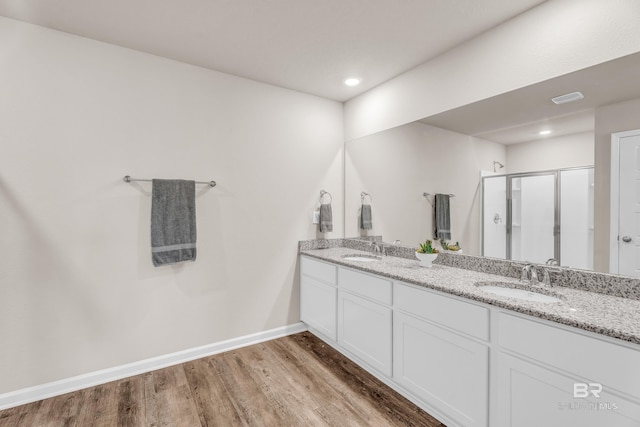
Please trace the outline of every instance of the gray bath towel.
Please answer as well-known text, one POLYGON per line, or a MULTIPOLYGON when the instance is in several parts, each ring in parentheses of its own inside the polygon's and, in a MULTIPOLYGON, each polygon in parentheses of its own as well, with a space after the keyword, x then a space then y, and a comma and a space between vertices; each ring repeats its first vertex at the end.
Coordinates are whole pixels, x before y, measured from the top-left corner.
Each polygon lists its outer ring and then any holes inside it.
POLYGON ((319 226, 320 232, 329 232, 333 230, 332 221, 332 211, 331 204, 321 204, 320 209, 320 221, 319 226))
POLYGON ((435 194, 434 199, 434 235, 435 239, 443 239, 447 240, 451 239, 450 222, 450 196, 446 194, 435 194))
POLYGON ((154 266, 160 266, 185 261, 196 261, 196 225, 195 202, 195 181, 152 179, 151 235, 152 259, 154 266))
POLYGON ((372 228, 372 222, 371 205, 369 204, 362 204, 361 211, 361 229, 364 230, 371 230, 372 228))

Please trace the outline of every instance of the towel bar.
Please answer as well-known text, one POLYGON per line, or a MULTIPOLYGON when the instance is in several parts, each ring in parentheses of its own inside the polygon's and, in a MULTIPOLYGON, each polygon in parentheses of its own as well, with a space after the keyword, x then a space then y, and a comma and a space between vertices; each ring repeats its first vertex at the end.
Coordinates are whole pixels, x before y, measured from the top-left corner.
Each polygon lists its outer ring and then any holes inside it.
MULTIPOLYGON (((136 181, 147 182, 152 182, 152 180, 150 179, 146 179, 132 178, 131 176, 127 175, 123 178, 124 182, 128 183, 136 181)), ((214 188, 217 184, 214 180, 206 182, 207 181, 195 181, 196 184, 204 184, 208 185, 214 188)))
MULTIPOLYGON (((424 197, 430 196, 432 194, 425 192, 423 194, 424 197)), ((446 194, 451 197, 455 197, 455 194, 446 194)))

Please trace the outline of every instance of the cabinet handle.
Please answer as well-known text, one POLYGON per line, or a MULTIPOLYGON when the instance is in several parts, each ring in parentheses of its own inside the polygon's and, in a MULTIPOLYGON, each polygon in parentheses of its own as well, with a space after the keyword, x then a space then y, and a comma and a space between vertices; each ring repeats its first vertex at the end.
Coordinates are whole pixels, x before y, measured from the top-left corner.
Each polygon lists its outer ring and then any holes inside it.
POLYGON ((628 243, 632 241, 632 238, 629 236, 625 236, 623 237, 622 238, 623 242, 628 243))

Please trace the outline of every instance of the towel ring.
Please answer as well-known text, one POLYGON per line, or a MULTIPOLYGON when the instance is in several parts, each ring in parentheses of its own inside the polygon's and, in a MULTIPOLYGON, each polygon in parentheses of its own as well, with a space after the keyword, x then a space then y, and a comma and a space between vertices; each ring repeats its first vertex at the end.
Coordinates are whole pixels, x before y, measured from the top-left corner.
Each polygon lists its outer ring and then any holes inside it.
POLYGON ((332 202, 332 197, 330 193, 324 190, 321 190, 320 192, 320 196, 319 200, 320 204, 322 204, 324 195, 328 195, 329 197, 329 204, 333 203, 332 202))
POLYGON ((372 203, 372 196, 368 193, 363 191, 362 193, 361 191, 361 202, 364 203, 366 197, 369 197, 369 203, 372 203))

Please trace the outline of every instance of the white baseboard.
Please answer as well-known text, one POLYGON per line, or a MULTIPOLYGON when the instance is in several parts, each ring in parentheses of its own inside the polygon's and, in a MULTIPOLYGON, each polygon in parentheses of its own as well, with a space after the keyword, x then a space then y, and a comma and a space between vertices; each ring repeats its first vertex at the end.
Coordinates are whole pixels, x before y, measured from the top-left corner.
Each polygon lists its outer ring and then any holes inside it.
POLYGON ((300 322, 295 324, 202 346, 106 369, 18 390, 6 393, 0 395, 0 410, 9 408, 94 386, 178 364, 243 347, 308 330, 307 324, 300 322))

